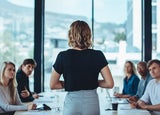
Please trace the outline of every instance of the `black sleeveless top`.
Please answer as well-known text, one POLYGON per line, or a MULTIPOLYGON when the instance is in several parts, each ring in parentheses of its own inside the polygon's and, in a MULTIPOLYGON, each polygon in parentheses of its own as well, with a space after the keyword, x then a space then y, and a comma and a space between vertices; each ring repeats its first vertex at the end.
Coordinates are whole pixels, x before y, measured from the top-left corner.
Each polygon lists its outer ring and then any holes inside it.
POLYGON ((58 74, 63 74, 63 77, 65 82, 64 86, 66 91, 71 91, 86 90, 90 90, 94 89, 98 87, 98 77, 99 73, 103 67, 104 67, 109 64, 108 63, 104 55, 101 51, 97 50, 89 49, 84 50, 80 50, 68 49, 68 50, 60 52, 58 55, 56 60, 53 66, 56 72, 60 73, 58 74))

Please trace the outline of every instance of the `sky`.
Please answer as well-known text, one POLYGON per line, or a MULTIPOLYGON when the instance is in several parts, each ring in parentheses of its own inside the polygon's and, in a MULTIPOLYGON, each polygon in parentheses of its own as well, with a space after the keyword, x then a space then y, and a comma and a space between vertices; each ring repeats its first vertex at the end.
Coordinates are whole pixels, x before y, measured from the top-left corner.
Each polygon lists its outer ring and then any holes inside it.
MULTIPOLYGON (((96 21, 101 22, 113 22, 118 24, 123 23, 126 19, 126 4, 127 6, 126 0, 94 0, 94 4, 95 8, 94 13, 95 13, 94 17, 96 21)), ((51 12, 68 14, 75 15, 79 15, 89 17, 87 18, 91 19, 91 1, 93 0, 44 0, 46 1, 45 5, 46 11, 51 11, 51 12)), ((20 5, 26 6, 29 7, 34 7, 34 0, 7 0, 15 4, 20 5)))
POLYGON ((127 10, 125 9, 127 9, 126 6, 127 5, 126 0, 96 0, 97 2, 95 2, 95 7, 99 9, 97 12, 95 10, 95 16, 97 19, 98 20, 113 22, 120 23, 124 22, 126 19, 127 14, 126 16, 126 14, 127 10), (101 3, 98 1, 103 1, 105 2, 101 3))

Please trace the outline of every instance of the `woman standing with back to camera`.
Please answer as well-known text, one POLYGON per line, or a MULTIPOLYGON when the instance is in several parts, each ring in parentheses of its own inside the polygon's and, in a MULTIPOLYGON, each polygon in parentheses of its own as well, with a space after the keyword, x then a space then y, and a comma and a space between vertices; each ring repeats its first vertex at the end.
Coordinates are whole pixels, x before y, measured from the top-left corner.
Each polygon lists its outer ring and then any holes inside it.
POLYGON ((68 34, 69 40, 69 46, 73 48, 63 51, 59 53, 55 62, 53 66, 54 69, 53 69, 50 82, 50 88, 53 89, 60 89, 64 88, 68 92, 65 98, 63 115, 100 115, 99 100, 98 101, 97 87, 107 88, 111 88, 114 86, 114 82, 109 68, 108 63, 104 55, 101 51, 91 49, 92 43, 91 35, 91 31, 88 24, 87 23, 83 21, 77 20, 71 24, 68 34), (100 72, 101 73, 103 80, 98 80, 98 76, 100 72), (65 81, 60 81, 60 77, 62 73, 65 81))

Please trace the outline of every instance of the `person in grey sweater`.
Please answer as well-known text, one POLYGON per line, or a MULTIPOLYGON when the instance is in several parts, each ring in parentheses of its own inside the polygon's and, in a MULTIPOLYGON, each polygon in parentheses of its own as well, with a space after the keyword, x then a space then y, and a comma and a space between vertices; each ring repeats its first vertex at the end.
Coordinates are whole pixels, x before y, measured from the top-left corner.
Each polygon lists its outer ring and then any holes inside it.
POLYGON ((4 62, 1 67, 0 72, 0 113, 3 113, 11 111, 23 110, 27 110, 36 109, 36 104, 32 103, 27 104, 29 105, 24 105, 21 101, 18 94, 17 89, 17 85, 15 75, 15 64, 11 62, 4 62))

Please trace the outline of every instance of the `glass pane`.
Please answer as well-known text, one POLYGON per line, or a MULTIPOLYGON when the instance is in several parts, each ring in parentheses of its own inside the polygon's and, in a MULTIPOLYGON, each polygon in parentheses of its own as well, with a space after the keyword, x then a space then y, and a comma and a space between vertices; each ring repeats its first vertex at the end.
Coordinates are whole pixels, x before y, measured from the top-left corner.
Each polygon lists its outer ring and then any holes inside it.
POLYGON ((94 42, 95 42, 94 46, 95 49, 99 49, 103 51, 109 63, 113 77, 114 77, 115 85, 116 86, 120 88, 119 92, 122 92, 124 74, 123 69, 125 61, 128 60, 132 61, 135 65, 136 67, 137 62, 141 60, 141 33, 142 35, 141 28, 141 1, 139 0, 95 0, 94 5, 94 12, 95 10, 94 17, 94 42))
POLYGON ((45 3, 45 43, 44 47, 45 63, 45 86, 45 91, 50 90, 49 85, 50 78, 51 74, 52 65, 54 62, 56 58, 58 53, 63 50, 66 50, 68 47, 68 33, 69 27, 72 22, 76 20, 85 20, 91 27, 91 13, 92 15, 91 6, 92 5, 91 0, 67 0, 67 3, 66 0, 46 0, 45 3), (85 3, 85 8, 84 6, 85 3))
MULTIPOLYGON (((11 61, 15 63, 16 64, 16 68, 17 70, 25 58, 33 58, 34 34, 34 7, 33 9, 34 4, 34 0, 0 0, 0 44, 0 63, 2 63, 4 61, 11 61)), ((32 92, 33 90, 33 77, 31 77, 30 81, 31 87, 30 85, 32 92)))
POLYGON ((160 35, 159 30, 160 32, 160 17, 159 12, 160 14, 159 10, 160 12, 160 0, 152 0, 152 58, 155 59, 160 59, 160 45, 158 44, 160 41, 160 35))
POLYGON ((156 14, 157 10, 157 6, 155 5, 153 5, 152 8, 152 24, 156 25, 157 23, 157 15, 156 14))
POLYGON ((94 0, 93 13, 93 17, 91 17, 92 11, 92 1, 74 0, 69 0, 69 2, 73 4, 67 4, 63 0, 57 1, 51 0, 46 0, 45 21, 45 90, 49 90, 49 82, 51 73, 52 65, 59 51, 63 50, 67 48, 67 43, 61 46, 66 46, 66 48, 60 48, 59 43, 61 41, 67 42, 67 33, 69 26, 73 21, 77 19, 81 19, 87 21, 92 28, 92 18, 94 19, 94 32, 93 30, 94 38, 94 49, 102 50, 104 53, 109 63, 115 82, 115 86, 118 86, 120 89, 120 93, 122 90, 124 74, 123 71, 124 62, 127 60, 134 62, 135 66, 141 59, 141 33, 142 35, 141 28, 141 1, 123 0, 94 0), (85 4, 85 7, 82 6, 85 4))

